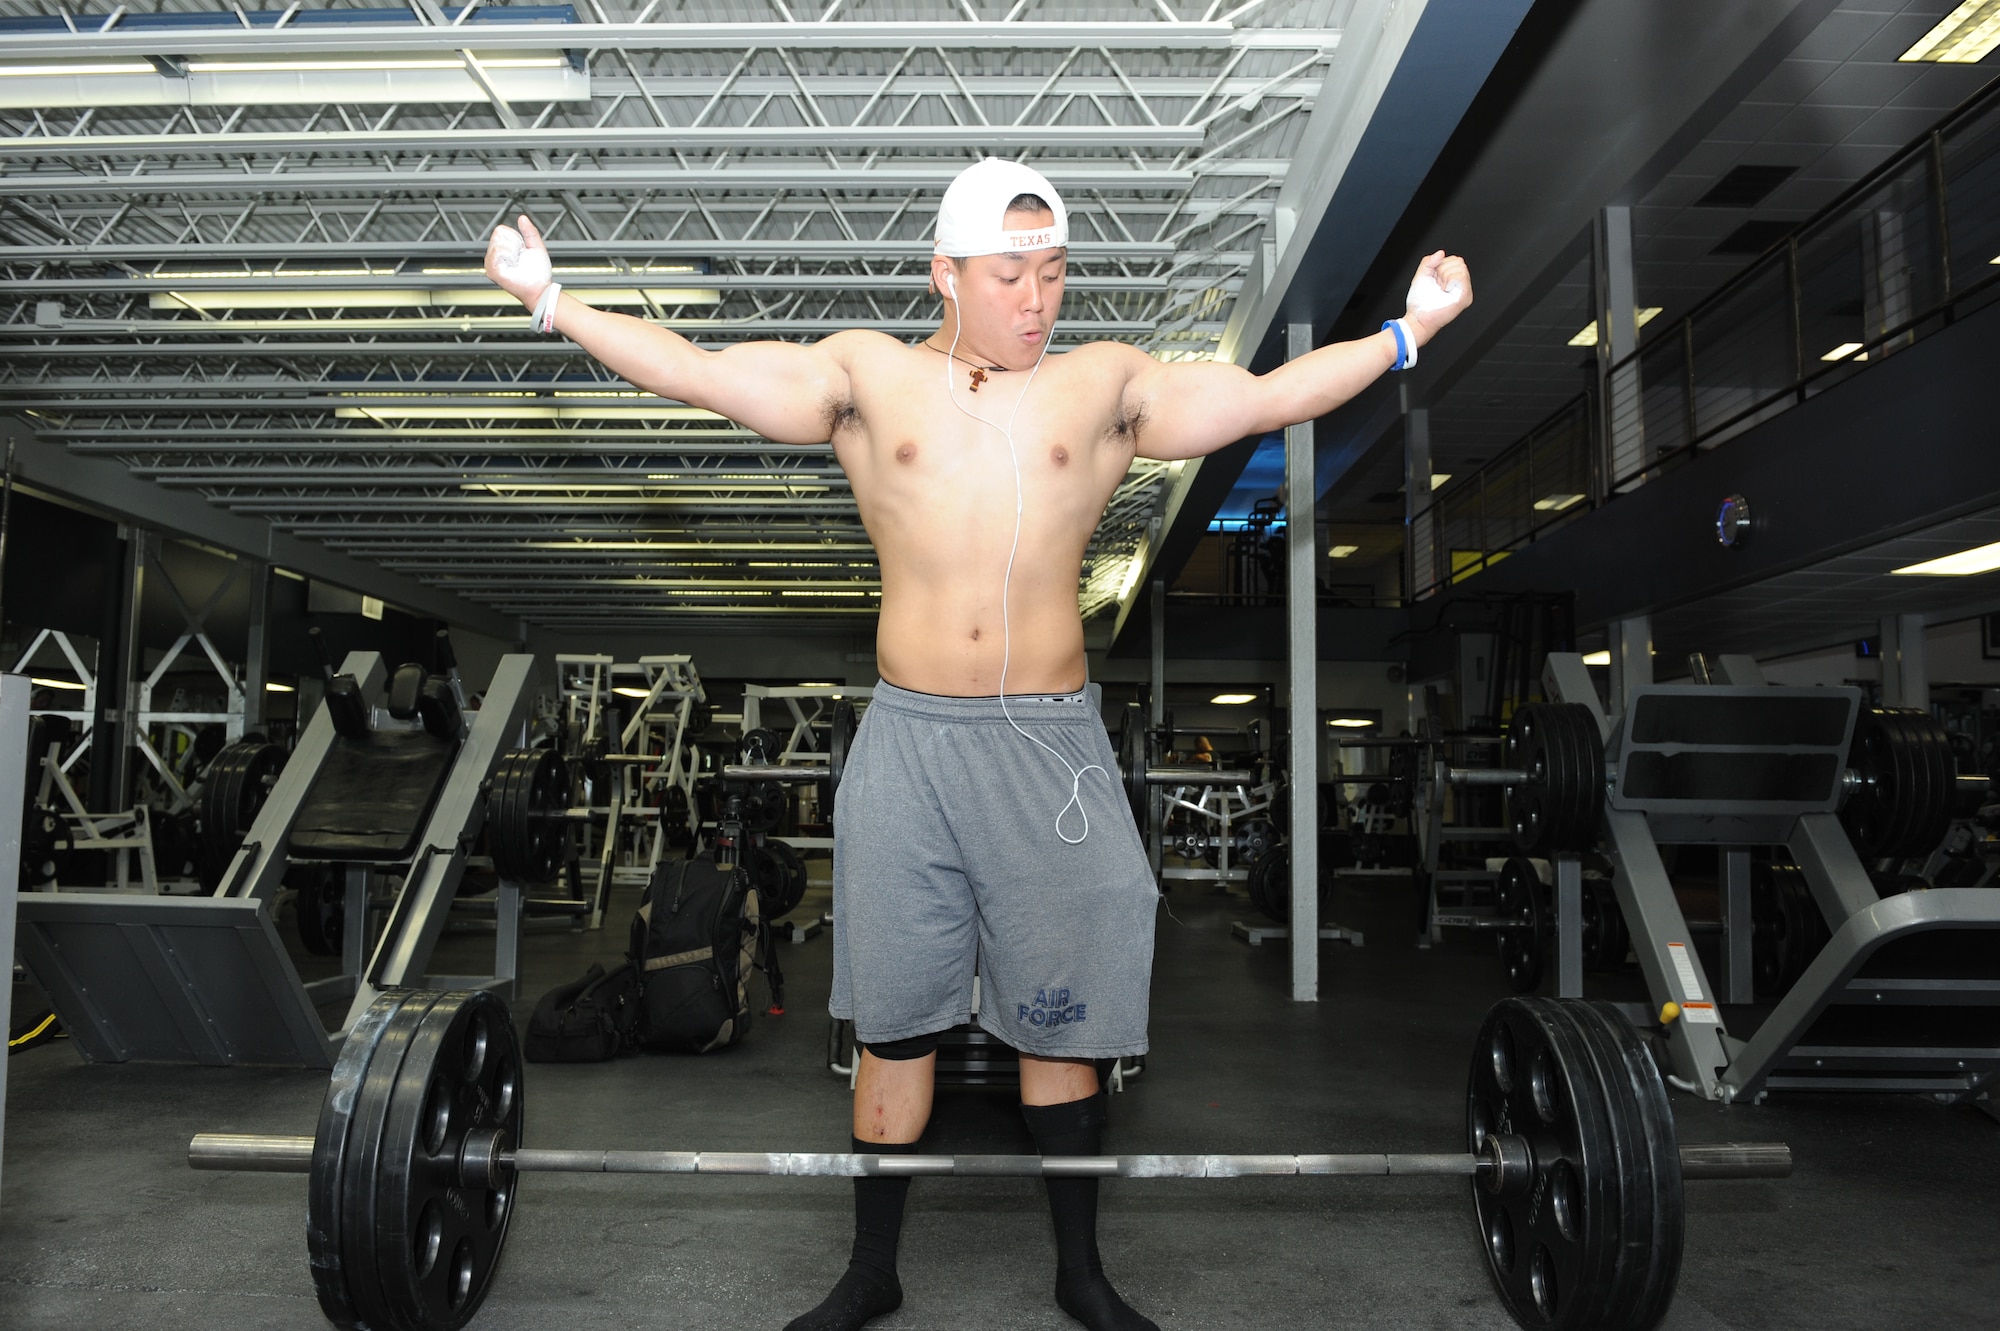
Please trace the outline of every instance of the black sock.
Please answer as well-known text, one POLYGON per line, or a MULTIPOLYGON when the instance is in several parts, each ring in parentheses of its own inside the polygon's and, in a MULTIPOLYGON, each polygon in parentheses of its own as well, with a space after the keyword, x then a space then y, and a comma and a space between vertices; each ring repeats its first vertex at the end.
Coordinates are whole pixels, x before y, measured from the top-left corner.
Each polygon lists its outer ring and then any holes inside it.
MULTIPOLYGON (((1093 1331, 1159 1331, 1154 1323, 1128 1307, 1105 1277, 1096 1241, 1097 1178, 1045 1178, 1058 1251, 1057 1302, 1064 1312, 1093 1331)), ((1023 1106, 1023 1113, 1042 1156, 1090 1156, 1100 1154, 1107 1099, 1102 1091, 1086 1099, 1053 1106, 1023 1106)))
MULTIPOLYGON (((871 1319, 895 1310, 902 1303, 902 1292, 896 1272, 896 1253, 910 1179, 873 1176, 855 1177, 855 1236, 849 1266, 826 1299, 819 1306, 788 1323, 785 1331, 856 1331, 871 1319)), ((916 1153, 917 1144, 889 1144, 865 1142, 855 1137, 851 1148, 858 1154, 896 1155, 916 1153)))

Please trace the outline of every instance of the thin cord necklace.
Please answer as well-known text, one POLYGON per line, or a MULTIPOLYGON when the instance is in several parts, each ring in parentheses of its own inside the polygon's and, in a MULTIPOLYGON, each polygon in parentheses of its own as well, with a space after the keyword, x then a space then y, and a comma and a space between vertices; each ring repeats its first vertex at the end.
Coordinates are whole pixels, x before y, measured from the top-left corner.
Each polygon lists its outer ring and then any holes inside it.
POLYGON ((943 348, 939 348, 926 339, 922 345, 957 362, 971 367, 969 391, 976 393, 981 385, 988 380, 989 372, 1007 372, 1007 368, 995 365, 982 366, 972 361, 956 356, 955 352, 943 348))

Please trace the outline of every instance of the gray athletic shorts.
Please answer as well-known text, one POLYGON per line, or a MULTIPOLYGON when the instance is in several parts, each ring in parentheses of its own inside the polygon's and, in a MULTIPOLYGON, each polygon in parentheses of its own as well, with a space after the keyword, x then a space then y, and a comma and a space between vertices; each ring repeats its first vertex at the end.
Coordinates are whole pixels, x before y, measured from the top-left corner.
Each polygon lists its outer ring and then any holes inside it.
POLYGON ((1082 776, 1079 808, 1071 806, 1072 776, 1060 761, 1010 726, 997 699, 949 697, 914 692, 878 683, 847 760, 835 807, 832 1015, 854 1021, 861 1042, 886 1042, 937 1032, 970 1019, 975 961, 980 979, 979 1024, 1018 1051, 1051 1058, 1106 1058, 1145 1052, 1157 890, 1119 779, 1113 753, 1089 688, 1073 694, 1008 696, 1013 720, 1076 767, 1100 766, 1082 776))

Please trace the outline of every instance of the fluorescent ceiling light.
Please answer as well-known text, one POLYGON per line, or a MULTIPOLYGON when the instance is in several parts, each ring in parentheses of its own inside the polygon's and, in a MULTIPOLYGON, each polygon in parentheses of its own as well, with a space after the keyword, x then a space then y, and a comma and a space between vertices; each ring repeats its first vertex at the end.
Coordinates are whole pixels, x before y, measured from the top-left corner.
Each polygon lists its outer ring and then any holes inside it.
MULTIPOLYGON (((267 288, 239 291, 174 291, 149 295, 148 306, 154 310, 189 309, 199 311, 245 309, 503 307, 519 304, 515 297, 497 287, 420 289, 383 287, 350 289, 285 289, 267 288)), ((590 304, 609 306, 643 306, 650 302, 661 306, 720 305, 721 291, 710 288, 573 288, 571 294, 590 304)))
POLYGON ((1452 473, 1432 473, 1430 480, 1430 487, 1434 492, 1450 480, 1452 473))
POLYGON ((127 61, 47 65, 18 65, 0 66, 0 77, 56 77, 74 75, 155 74, 155 67, 144 61, 127 61))
POLYGON ((1359 551, 1359 545, 1343 544, 1331 547, 1327 553, 1330 558, 1340 559, 1350 557, 1359 551))
MULTIPOLYGON (((462 60, 454 58, 367 59, 346 61, 298 58, 270 60, 190 60, 185 67, 190 74, 231 74, 297 72, 367 72, 413 70, 458 70, 466 67, 462 60)), ((486 69, 539 69, 560 68, 568 62, 561 56, 528 56, 524 57, 476 57, 480 66, 486 69)))
POLYGON ((615 695, 642 699, 650 696, 649 690, 632 686, 616 686, 611 690, 615 695))
POLYGON ((1353 729, 1369 728, 1377 724, 1374 720, 1356 717, 1336 717, 1328 719, 1328 724, 1335 727, 1353 729))
POLYGON ((1230 705, 1247 704, 1256 700, 1257 695, 1253 693, 1221 693, 1211 698, 1210 703, 1215 704, 1230 705))
POLYGON ((409 405, 395 405, 335 408, 335 419, 491 419, 587 422, 609 420, 682 420, 714 418, 712 414, 697 408, 684 407, 628 407, 620 406, 536 407, 497 403, 492 406, 428 406, 416 403, 409 405))
POLYGON ((1611 659, 1609 649, 1604 649, 1583 655, 1582 660, 1585 665, 1592 665, 1609 666, 1611 659))
POLYGON ((1977 63, 2000 45, 2000 0, 1966 0, 1897 58, 1904 62, 1977 63))
POLYGON ((77 682, 52 678, 38 677, 31 677, 31 684, 43 687, 76 691, 86 691, 87 686, 77 682))
POLYGON ((1559 512, 1583 500, 1585 496, 1579 493, 1570 494, 1550 494, 1535 501, 1533 506, 1536 511, 1559 512))
MULTIPOLYGON (((1593 347, 1597 345, 1599 336, 1597 322, 1593 320, 1569 340, 1567 345, 1574 347, 1593 347)), ((1643 328, 1663 311, 1663 307, 1647 307, 1635 309, 1635 328, 1643 328)))
POLYGON ((1904 575, 1949 576, 1966 576, 2000 569, 2000 543, 1994 543, 1892 570, 1893 574, 1904 575))
POLYGON ((836 686, 831 682, 809 681, 799 683, 796 687, 807 688, 816 688, 823 687, 830 688, 836 686))
POLYGON ((1819 357, 1824 362, 1835 362, 1845 359, 1854 353, 1861 350, 1864 344, 1859 342, 1846 342, 1836 346, 1819 357))
POLYGON ((264 691, 275 693, 290 693, 296 691, 294 686, 273 681, 267 681, 264 691))

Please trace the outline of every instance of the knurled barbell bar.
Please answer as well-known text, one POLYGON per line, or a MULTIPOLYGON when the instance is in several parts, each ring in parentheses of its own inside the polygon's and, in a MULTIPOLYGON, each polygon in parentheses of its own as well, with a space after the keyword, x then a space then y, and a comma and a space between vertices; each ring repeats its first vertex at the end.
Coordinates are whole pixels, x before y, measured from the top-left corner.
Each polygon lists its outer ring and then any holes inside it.
POLYGON ((524 1098, 519 1045, 506 1004, 489 992, 387 992, 363 1014, 343 1046, 313 1138, 202 1134, 189 1144, 193 1168, 307 1173, 309 1267, 323 1311, 339 1327, 392 1331, 453 1331, 471 1320, 492 1285, 523 1172, 636 1173, 688 1176, 1046 1176, 1211 1180, 1264 1176, 1468 1178, 1489 1270, 1510 1312, 1524 1327, 1651 1328, 1665 1312, 1680 1265, 1684 1179, 1777 1179, 1791 1173, 1790 1149, 1778 1142, 1679 1146, 1660 1074, 1637 1034, 1612 1008, 1573 1000, 1510 998, 1491 1009, 1475 1045, 1468 1095, 1465 1153, 1248 1155, 1025 1156, 643 1151, 532 1148, 520 1144, 524 1098))

